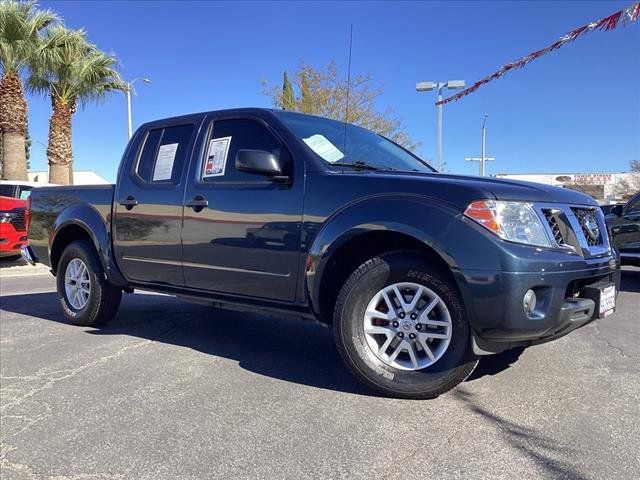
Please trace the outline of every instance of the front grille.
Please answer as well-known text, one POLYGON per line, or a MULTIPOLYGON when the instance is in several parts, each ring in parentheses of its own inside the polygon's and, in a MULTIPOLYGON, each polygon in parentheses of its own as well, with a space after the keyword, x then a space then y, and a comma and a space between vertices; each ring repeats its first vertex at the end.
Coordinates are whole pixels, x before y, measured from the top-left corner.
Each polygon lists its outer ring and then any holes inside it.
POLYGON ((23 209, 12 212, 14 215, 11 220, 10 222, 14 227, 17 231, 23 231, 26 229, 25 220, 25 210, 23 209))
POLYGON ((582 208, 572 207, 572 210, 577 219, 588 246, 593 246, 602 245, 603 241, 603 233, 601 230, 596 213, 596 210, 591 208, 582 208))
POLYGON ((553 209, 543 209, 543 212, 548 223, 555 240, 556 244, 561 246, 567 243, 560 227, 558 215, 553 209))

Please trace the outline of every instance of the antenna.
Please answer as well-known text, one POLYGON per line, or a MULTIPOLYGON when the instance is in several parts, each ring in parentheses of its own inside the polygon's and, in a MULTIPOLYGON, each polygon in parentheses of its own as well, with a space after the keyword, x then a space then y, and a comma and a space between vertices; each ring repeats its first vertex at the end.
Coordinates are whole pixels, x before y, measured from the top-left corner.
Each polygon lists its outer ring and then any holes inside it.
POLYGON ((351 67, 352 51, 353 29, 353 24, 351 24, 350 27, 349 48, 348 59, 347 86, 345 113, 344 120, 343 120, 345 131, 343 141, 343 151, 346 151, 347 122, 349 111, 349 102, 351 82, 351 67))

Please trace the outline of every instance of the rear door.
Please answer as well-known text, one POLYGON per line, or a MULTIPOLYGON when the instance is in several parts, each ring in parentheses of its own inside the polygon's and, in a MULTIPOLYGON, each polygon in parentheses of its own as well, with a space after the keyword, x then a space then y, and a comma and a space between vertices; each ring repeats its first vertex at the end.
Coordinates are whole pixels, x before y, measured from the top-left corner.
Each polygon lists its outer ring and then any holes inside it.
POLYGON ((198 160, 192 162, 193 170, 189 175, 185 199, 187 203, 195 201, 201 206, 185 207, 183 231, 183 266, 186 286, 214 292, 294 302, 297 273, 300 257, 300 230, 302 217, 304 176, 302 161, 297 163, 284 143, 265 121, 259 118, 220 118, 209 122, 203 149, 198 160), (278 182, 261 175, 238 171, 235 167, 236 153, 241 149, 262 150, 278 154, 289 182, 278 182), (222 161, 214 162, 216 154, 222 161))
POLYGON ((184 282, 181 263, 182 248, 181 235, 185 180, 199 122, 178 122, 160 126, 144 131, 133 145, 134 149, 121 167, 114 200, 113 238, 117 262, 125 277, 134 282, 163 284, 181 287, 184 282))

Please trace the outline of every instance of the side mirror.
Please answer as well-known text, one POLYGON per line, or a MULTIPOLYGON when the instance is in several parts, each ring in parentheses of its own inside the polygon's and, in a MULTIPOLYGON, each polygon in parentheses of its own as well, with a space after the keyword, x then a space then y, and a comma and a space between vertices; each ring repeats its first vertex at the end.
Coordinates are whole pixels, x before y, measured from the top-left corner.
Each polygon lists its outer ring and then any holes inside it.
POLYGON ((619 217, 622 216, 624 206, 622 205, 616 205, 611 209, 611 213, 619 217))
POLYGON ((237 152, 235 163, 236 169, 240 171, 274 177, 278 177, 282 175, 282 169, 280 164, 278 155, 267 151, 259 150, 242 149, 237 152))

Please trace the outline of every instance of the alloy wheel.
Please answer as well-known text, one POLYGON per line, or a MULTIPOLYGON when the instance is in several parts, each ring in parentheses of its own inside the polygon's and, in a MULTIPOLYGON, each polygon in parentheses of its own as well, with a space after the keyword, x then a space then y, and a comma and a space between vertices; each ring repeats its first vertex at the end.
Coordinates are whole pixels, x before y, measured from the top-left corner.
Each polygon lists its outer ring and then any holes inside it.
POLYGON ((452 323, 449 311, 444 301, 432 290, 418 283, 403 282, 386 286, 375 294, 367 306, 363 321, 364 331, 367 343, 371 351, 379 360, 392 367, 403 370, 418 370, 426 368, 437 362, 445 353, 450 343, 452 332, 452 323))
POLYGON ((67 300, 72 307, 77 310, 82 310, 86 305, 89 299, 91 288, 91 284, 89 276, 89 272, 84 262, 78 258, 74 258, 68 263, 65 273, 65 292, 67 300))

